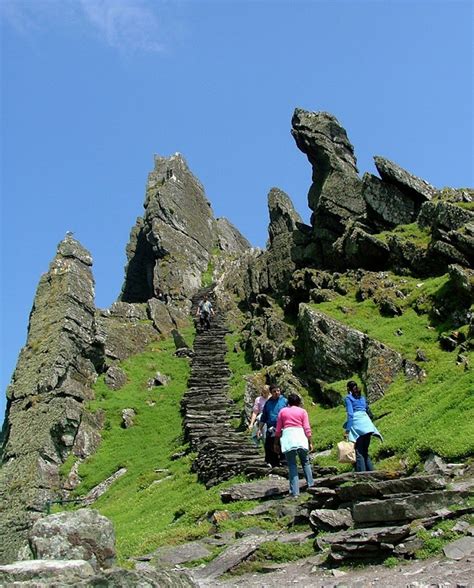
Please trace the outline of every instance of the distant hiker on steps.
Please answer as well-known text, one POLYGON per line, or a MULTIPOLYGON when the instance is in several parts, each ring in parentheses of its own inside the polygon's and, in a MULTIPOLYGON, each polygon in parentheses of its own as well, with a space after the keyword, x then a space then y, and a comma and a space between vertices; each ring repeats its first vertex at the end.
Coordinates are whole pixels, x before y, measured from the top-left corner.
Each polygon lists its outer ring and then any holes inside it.
POLYGON ((345 431, 344 435, 348 438, 349 441, 355 443, 356 460, 355 468, 356 472, 371 471, 374 469, 368 453, 370 443, 372 435, 378 436, 382 440, 381 435, 371 420, 371 412, 366 399, 361 393, 356 382, 350 380, 347 384, 348 394, 344 400, 346 409, 347 419, 343 426, 345 431))
POLYGON ((287 401, 285 397, 281 395, 281 389, 273 383, 270 387, 270 397, 266 402, 261 415, 259 426, 259 436, 262 436, 265 424, 267 428, 265 436, 265 462, 271 466, 276 467, 280 465, 280 452, 275 450, 275 435, 278 415, 280 411, 287 406, 287 401))
POLYGON ((197 311, 195 316, 199 316, 201 329, 209 330, 210 326, 210 320, 211 316, 214 316, 214 312, 212 304, 208 298, 207 294, 205 294, 202 300, 199 302, 197 311))

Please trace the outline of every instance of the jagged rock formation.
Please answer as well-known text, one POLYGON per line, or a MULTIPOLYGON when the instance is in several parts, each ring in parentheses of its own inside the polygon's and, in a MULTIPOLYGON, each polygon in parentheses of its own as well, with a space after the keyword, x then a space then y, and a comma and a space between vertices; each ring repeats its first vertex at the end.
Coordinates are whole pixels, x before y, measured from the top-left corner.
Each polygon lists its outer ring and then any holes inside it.
POLYGON ((2 539, 0 550, 0 561, 7 561, 15 558, 31 523, 44 508, 46 501, 56 496, 53 488, 59 488, 59 467, 71 451, 82 454, 92 435, 84 432, 89 426, 84 425, 82 434, 78 435, 83 419, 83 404, 93 396, 92 388, 101 362, 101 346, 96 336, 94 296, 94 283, 91 271, 92 260, 90 254, 70 235, 59 244, 57 253, 48 271, 40 280, 30 317, 27 344, 22 350, 8 392, 8 402, 4 433, 0 487, 2 539))
MULTIPOLYGON (((309 207, 314 211, 311 219, 313 248, 307 248, 306 261, 313 254, 312 267, 337 269, 362 268, 370 270, 403 269, 422 275, 439 274, 446 272, 449 264, 456 263, 472 267, 474 250, 473 229, 474 213, 444 201, 445 195, 423 180, 413 175, 387 159, 379 156, 373 157, 381 178, 368 174, 359 179, 354 150, 345 131, 335 117, 325 112, 308 112, 296 108, 292 121, 292 133, 298 146, 307 156, 313 168, 313 182, 308 195, 309 207), (380 232, 414 222, 426 231, 426 245, 420 246, 393 236, 386 242, 377 236, 380 232)), ((457 195, 457 202, 462 201, 463 196, 457 195)))
POLYGON ((149 174, 146 192, 144 217, 138 219, 132 231, 127 250, 128 263, 120 300, 124 302, 144 302, 153 297, 157 287, 175 301, 187 303, 191 295, 200 287, 202 274, 207 270, 213 249, 219 247, 225 251, 237 252, 247 249, 249 245, 245 238, 225 219, 215 220, 211 206, 205 196, 203 187, 190 171, 182 155, 178 153, 169 158, 155 157, 155 169, 149 174))
POLYGON ((3 446, 0 494, 2 505, 1 521, 5 538, 0 549, 0 561, 12 561, 24 543, 27 529, 49 501, 74 488, 79 482, 76 462, 62 488, 58 469, 72 452, 79 462, 96 449, 99 443, 103 418, 100 413, 90 414, 84 411, 84 401, 94 398, 92 388, 98 373, 110 370, 107 381, 118 387, 123 384, 117 383, 116 363, 144 350, 150 342, 189 323, 187 299, 200 286, 202 273, 206 271, 214 248, 227 255, 249 249, 249 242, 225 219, 215 220, 201 185, 191 173, 182 157, 178 154, 168 159, 158 157, 148 182, 144 218, 138 220, 127 249, 129 262, 121 300, 105 310, 96 310, 94 302, 94 283, 91 271, 92 257, 69 233, 60 244, 49 271, 40 281, 31 314, 27 344, 21 353, 8 394, 7 412, 2 438, 3 446), (167 301, 154 297, 158 287, 169 296, 167 301))
POLYGON ((346 132, 335 117, 325 112, 309 112, 296 108, 292 121, 292 133, 297 145, 307 156, 313 168, 313 182, 308 195, 309 208, 314 211, 311 220, 317 260, 324 265, 334 266, 337 262, 334 256, 332 246, 335 240, 343 234, 346 223, 350 220, 363 218, 366 212, 366 208, 362 193, 362 183, 359 177, 353 147, 348 138, 346 132))
MULTIPOLYGON (((314 397, 334 405, 341 400, 330 383, 358 374, 373 401, 381 396, 399 372, 412 379, 423 378, 423 370, 397 352, 316 310, 309 303, 325 302, 346 294, 349 281, 357 284, 359 300, 371 299, 383 315, 394 317, 403 312, 398 297, 404 296, 389 279, 389 270, 402 275, 429 276, 449 272, 448 291, 457 298, 455 310, 441 300, 433 311, 464 331, 440 336, 440 344, 448 349, 468 350, 466 338, 474 336, 470 306, 474 289, 474 212, 465 205, 474 199, 472 190, 438 190, 383 157, 374 158, 380 178, 370 174, 359 177, 354 150, 343 127, 333 115, 296 110, 292 120, 294 140, 313 166, 313 182, 308 194, 312 226, 304 225, 286 193, 273 187, 268 195, 269 239, 266 251, 251 249, 247 240, 225 219, 215 219, 202 187, 180 155, 155 159, 155 168, 148 177, 144 216, 138 219, 127 247, 128 266, 119 300, 106 310, 95 310, 90 255, 70 234, 62 243, 48 273, 41 279, 30 319, 28 342, 22 351, 9 393, 0 479, 0 517, 4 539, 0 547, 0 561, 13 561, 24 543, 29 528, 47 501, 79 484, 77 464, 98 447, 104 416, 83 410, 97 375, 106 371, 109 388, 119 390, 126 382, 126 374, 117 368, 117 363, 145 349, 150 342, 170 333, 178 340, 178 329, 189 322, 189 311, 204 278, 214 277, 220 308, 209 332, 198 333, 194 350, 179 350, 193 359, 189 389, 183 401, 185 437, 198 455, 194 465, 200 480, 209 486, 242 472, 256 477, 266 470, 246 435, 235 430, 242 414, 228 398, 224 311, 230 311, 241 328, 241 346, 266 382, 277 381, 293 391, 305 386, 314 397), (77 459, 65 483, 59 479, 59 467, 72 452, 77 459), (158 289, 169 298, 158 298, 158 289)), ((355 518, 360 524, 380 522, 364 512, 364 500, 353 500, 331 486, 331 480, 324 480, 329 486, 314 495, 312 526, 348 527, 355 518)), ((411 538, 410 529, 391 529, 379 532, 354 530, 330 543, 335 562, 351 557, 359 547, 362 532, 369 542, 390 540, 394 545, 411 538)), ((380 513, 393 506, 397 516, 405 506, 396 501, 406 492, 394 484, 388 499, 381 481, 378 486, 355 487, 364 496, 373 491, 380 513)), ((250 405, 253 398, 250 385, 245 402, 250 405)), ((404 513, 419 505, 416 498, 404 513)), ((420 349, 415 356, 424 361, 420 349)))

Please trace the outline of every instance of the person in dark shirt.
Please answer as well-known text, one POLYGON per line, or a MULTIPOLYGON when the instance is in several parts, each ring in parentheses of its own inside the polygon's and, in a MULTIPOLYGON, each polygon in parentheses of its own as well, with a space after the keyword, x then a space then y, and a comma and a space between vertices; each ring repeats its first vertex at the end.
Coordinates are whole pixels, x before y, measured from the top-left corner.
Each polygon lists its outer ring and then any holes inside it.
POLYGON ((275 467, 280 465, 280 453, 276 451, 274 446, 275 434, 278 416, 281 409, 287 406, 287 399, 281 395, 281 389, 275 384, 270 385, 270 397, 266 402, 261 415, 259 427, 259 432, 261 437, 265 424, 267 428, 266 431, 264 449, 265 447, 265 462, 271 466, 275 467))

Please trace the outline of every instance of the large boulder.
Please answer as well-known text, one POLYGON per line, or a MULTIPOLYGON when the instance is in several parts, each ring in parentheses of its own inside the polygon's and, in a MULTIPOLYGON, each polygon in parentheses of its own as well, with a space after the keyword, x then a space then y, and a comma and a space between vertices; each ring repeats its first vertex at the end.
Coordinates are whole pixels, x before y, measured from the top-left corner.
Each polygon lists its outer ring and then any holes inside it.
POLYGON ((78 559, 87 561, 95 570, 112 567, 115 560, 115 536, 112 524, 108 519, 92 509, 81 509, 74 512, 66 512, 55 514, 39 519, 33 526, 29 535, 30 547, 36 559, 57 560, 71 560, 78 559))
POLYGON ((447 231, 457 230, 469 223, 474 223, 474 212, 465 209, 455 204, 441 201, 435 202, 425 202, 421 208, 417 221, 422 227, 447 231))
POLYGON ((363 194, 367 207, 367 213, 371 224, 380 230, 389 229, 400 224, 408 224, 416 221, 416 209, 415 202, 403 192, 395 185, 386 183, 371 174, 366 173, 363 178, 363 194))

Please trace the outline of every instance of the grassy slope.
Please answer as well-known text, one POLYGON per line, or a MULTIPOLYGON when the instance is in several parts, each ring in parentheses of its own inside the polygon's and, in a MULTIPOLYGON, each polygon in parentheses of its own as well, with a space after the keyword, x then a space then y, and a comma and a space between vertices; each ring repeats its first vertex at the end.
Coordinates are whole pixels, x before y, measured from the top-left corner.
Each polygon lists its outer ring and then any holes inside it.
MULTIPOLYGON (((96 400, 89 405, 92 410, 105 410, 106 422, 99 451, 80 466, 81 485, 76 489, 76 495, 81 496, 123 466, 129 470, 92 506, 113 521, 116 533, 119 562, 124 565, 128 557, 146 553, 162 545, 177 544, 207 535, 212 527, 207 516, 215 510, 239 511, 254 506, 255 501, 223 505, 219 497, 222 488, 241 480, 237 478, 208 490, 197 481, 197 476, 191 472, 192 454, 172 461, 171 456, 183 448, 180 401, 185 391, 189 370, 188 360, 174 357, 175 348, 172 338, 153 344, 147 352, 130 358, 121 364, 128 377, 128 384, 118 391, 108 390, 101 376, 96 385, 96 400), (158 371, 172 378, 167 386, 147 390, 147 381, 158 371), (125 408, 134 408, 137 414, 135 425, 129 429, 121 429, 121 411, 125 408), (151 407, 146 401, 156 403, 151 407)), ((220 531, 241 529, 256 523, 254 516, 242 519, 230 519, 219 524, 220 531)), ((259 526, 271 529, 283 526, 285 521, 279 522, 259 522, 259 526)), ((189 343, 192 339, 191 329, 183 333, 189 343)), ((238 369, 248 373, 249 367, 243 362, 238 369)), ((70 468, 64 467, 64 474, 70 468)), ((67 466, 72 465, 69 459, 67 466)))
MULTIPOLYGON (((428 314, 417 314, 411 306, 416 298, 420 300, 435 295, 445 287, 446 277, 420 281, 405 277, 399 278, 406 293, 406 298, 402 300, 404 311, 403 315, 390 318, 382 317, 372 300, 357 302, 354 290, 345 296, 338 296, 334 301, 317 304, 318 309, 384 343, 413 361, 418 347, 425 352, 430 361, 419 365, 426 371, 426 379, 421 383, 406 381, 402 376, 391 386, 387 394, 372 406, 375 415, 385 415, 376 422, 384 437, 384 444, 373 443, 374 452, 383 456, 395 455, 393 462, 397 465, 400 457, 408 458, 409 464, 414 465, 431 450, 449 459, 461 458, 474 454, 474 354, 466 352, 471 368, 466 371, 462 365, 456 365, 457 352, 450 353, 441 350, 438 341, 438 334, 450 325, 431 326, 428 314)), ((344 413, 343 408, 325 409, 318 407, 310 407, 309 411, 314 424, 316 444, 323 448, 327 447, 341 436, 344 413)), ((345 381, 334 385, 344 395, 345 381)))
MULTIPOLYGON (((96 399, 91 405, 92 410, 101 409, 106 412, 106 424, 100 449, 79 470, 84 481, 76 491, 80 496, 124 465, 129 471, 93 506, 113 521, 116 530, 119 561, 123 564, 128 557, 146 553, 161 545, 177 543, 207 535, 211 528, 208 515, 215 510, 242 511, 256 503, 221 504, 219 491, 236 479, 207 491, 191 472, 192 454, 173 461, 171 455, 183 448, 180 401, 186 389, 189 367, 188 360, 174 357, 174 342, 170 339, 153 344, 148 351, 122 363, 129 380, 123 389, 115 392, 108 389, 101 377, 96 384, 96 399), (146 381, 158 371, 172 377, 168 386, 147 390, 146 381), (127 430, 120 428, 122 409, 132 407, 137 413, 135 426, 127 430)), ((474 413, 473 372, 456 365, 456 353, 441 352, 437 339, 439 330, 446 327, 431 328, 427 315, 417 315, 409 306, 413 301, 410 292, 415 291, 417 296, 429 296, 443 287, 445 279, 427 280, 419 288, 404 277, 407 296, 404 303, 407 308, 401 317, 382 318, 372 301, 357 302, 354 291, 343 297, 317 305, 318 309, 382 341, 413 360, 416 348, 421 347, 432 361, 423 365, 428 376, 421 385, 400 378, 392 385, 385 397, 373 405, 374 414, 383 416, 377 423, 385 438, 384 444, 372 443, 372 450, 379 458, 379 466, 397 467, 401 457, 407 457, 413 466, 430 449, 452 460, 474 453, 473 417, 474 413), (394 335, 401 328, 403 336, 394 335)), ((313 427, 316 449, 332 448, 341 437, 344 414, 343 406, 327 409, 312 403, 308 391, 304 391, 305 401, 313 427)), ((228 361, 233 373, 231 380, 231 395, 237 403, 242 404, 245 385, 242 376, 252 371, 241 352, 232 351, 240 335, 236 332, 228 337, 228 361)), ((225 521, 218 526, 220 531, 244 528, 256 523, 252 516, 225 521)), ((284 519, 278 522, 258 520, 259 525, 274 529, 285 524, 284 519)), ((343 393, 346 381, 332 384, 343 393)), ((182 333, 191 342, 193 334, 190 329, 182 333)), ((335 452, 325 462, 335 463, 335 452)))

